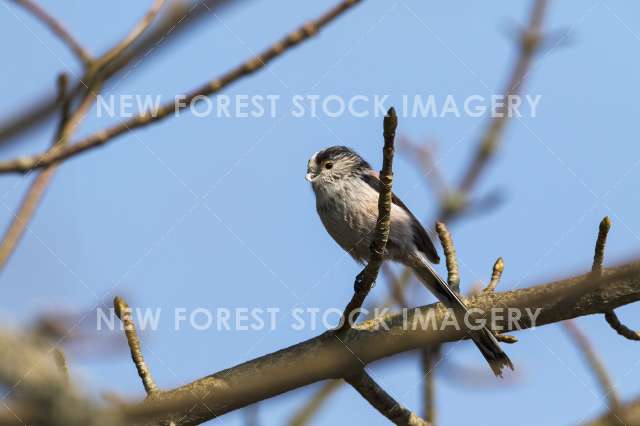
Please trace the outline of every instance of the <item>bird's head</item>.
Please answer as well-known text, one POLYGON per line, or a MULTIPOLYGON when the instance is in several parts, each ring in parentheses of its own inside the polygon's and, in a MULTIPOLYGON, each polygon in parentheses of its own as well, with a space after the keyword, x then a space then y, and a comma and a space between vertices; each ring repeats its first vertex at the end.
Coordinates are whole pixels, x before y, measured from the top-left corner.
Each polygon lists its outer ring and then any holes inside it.
POLYGON ((370 165, 352 149, 344 146, 332 146, 316 153, 312 155, 308 162, 306 179, 313 184, 324 183, 360 174, 371 169, 370 165))

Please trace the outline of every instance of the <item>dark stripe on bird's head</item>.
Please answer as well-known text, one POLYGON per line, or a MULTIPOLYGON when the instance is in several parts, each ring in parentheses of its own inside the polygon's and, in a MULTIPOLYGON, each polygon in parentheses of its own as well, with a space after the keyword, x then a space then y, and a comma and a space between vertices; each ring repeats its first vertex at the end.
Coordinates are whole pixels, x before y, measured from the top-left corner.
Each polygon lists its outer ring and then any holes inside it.
POLYGON ((316 163, 319 165, 326 161, 338 161, 344 159, 348 159, 354 162, 356 168, 362 170, 371 169, 371 166, 363 158, 350 148, 345 146, 332 146, 317 153, 316 158, 316 163))

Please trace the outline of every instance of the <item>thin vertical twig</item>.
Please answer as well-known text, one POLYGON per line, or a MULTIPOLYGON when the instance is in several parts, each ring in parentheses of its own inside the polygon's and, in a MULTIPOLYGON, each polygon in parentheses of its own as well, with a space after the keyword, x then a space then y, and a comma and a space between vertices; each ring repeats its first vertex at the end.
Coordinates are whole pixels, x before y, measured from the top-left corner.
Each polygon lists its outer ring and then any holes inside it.
POLYGON ((436 222, 435 228, 441 242, 445 256, 448 275, 448 283, 454 292, 459 293, 460 291, 460 278, 457 259, 456 252, 452 237, 446 226, 443 222, 436 222))
POLYGON ((435 377, 435 369, 441 354, 440 347, 435 347, 431 348, 424 348, 421 352, 421 357, 423 380, 423 416, 425 420, 433 425, 436 423, 436 404, 435 400, 436 396, 435 377))
POLYGON ((379 176, 381 183, 381 188, 378 200, 378 217, 375 228, 373 241, 370 248, 370 258, 364 269, 357 275, 354 285, 354 294, 344 311, 338 332, 344 332, 350 329, 357 319, 359 312, 377 277, 383 261, 383 257, 390 231, 392 196, 394 142, 398 122, 395 110, 392 106, 384 117, 383 126, 384 145, 383 150, 383 164, 379 176))
MULTIPOLYGON (((562 323, 563 327, 584 355, 585 359, 591 368, 603 391, 609 402, 608 407, 612 416, 624 423, 619 416, 622 416, 620 400, 612 381, 604 365, 585 334, 579 329, 573 320, 567 320, 562 323)), ((605 250, 608 233, 611 227, 611 220, 606 216, 600 223, 598 235, 595 246, 591 273, 596 277, 600 277, 602 273, 605 250)), ((613 311, 608 312, 614 315, 613 311)))
MULTIPOLYGON (((599 226, 599 231, 596 243, 592 268, 592 273, 598 276, 602 274, 605 248, 608 234, 612 224, 609 217, 604 217, 599 226)), ((620 335, 632 341, 640 341, 640 334, 622 323, 614 311, 611 310, 604 313, 606 322, 620 335)))
POLYGON ((146 391, 149 397, 159 392, 159 390, 154 381, 151 373, 145 361, 141 351, 140 341, 133 321, 131 317, 131 309, 121 297, 114 298, 114 305, 115 313, 122 322, 124 326, 124 330, 128 345, 130 349, 132 359, 146 391))
POLYGON ((610 231, 612 223, 608 216, 602 219, 599 226, 599 230, 594 251, 594 257, 592 265, 592 274, 600 276, 602 273, 606 243, 609 231, 610 231))

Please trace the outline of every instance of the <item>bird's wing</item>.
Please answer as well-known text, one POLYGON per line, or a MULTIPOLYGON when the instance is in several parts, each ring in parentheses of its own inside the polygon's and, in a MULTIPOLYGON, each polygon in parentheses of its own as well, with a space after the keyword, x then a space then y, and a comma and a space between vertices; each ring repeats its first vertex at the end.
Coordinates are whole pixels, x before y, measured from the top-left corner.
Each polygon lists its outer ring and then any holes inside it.
MULTIPOLYGON (((404 203, 392 192, 392 203, 401 208, 411 217, 414 234, 413 238, 416 246, 422 253, 424 253, 431 262, 436 264, 440 262, 440 259, 432 241, 425 229, 404 203)), ((362 175, 363 180, 373 189, 379 194, 382 188, 382 184, 376 172, 363 174, 362 175)))

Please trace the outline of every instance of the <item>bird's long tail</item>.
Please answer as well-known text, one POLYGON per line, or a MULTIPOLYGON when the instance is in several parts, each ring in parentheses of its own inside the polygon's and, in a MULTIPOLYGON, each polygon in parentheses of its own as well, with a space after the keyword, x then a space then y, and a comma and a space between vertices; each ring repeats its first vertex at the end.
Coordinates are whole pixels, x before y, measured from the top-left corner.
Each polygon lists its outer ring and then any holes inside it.
MULTIPOLYGON (((468 310, 464 303, 442 278, 437 273, 429 263, 420 260, 411 266, 418 277, 429 290, 447 307, 456 311, 457 314, 466 314, 468 310)), ((484 327, 478 330, 473 330, 466 328, 467 333, 479 349, 489 364, 496 376, 502 377, 502 369, 508 367, 513 371, 513 365, 506 353, 502 351, 497 340, 491 331, 488 328, 484 327)))

